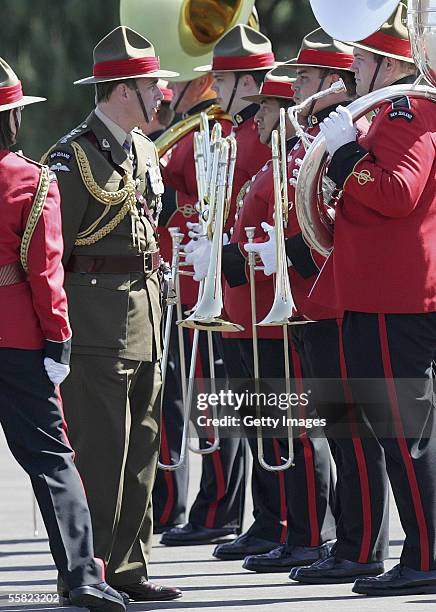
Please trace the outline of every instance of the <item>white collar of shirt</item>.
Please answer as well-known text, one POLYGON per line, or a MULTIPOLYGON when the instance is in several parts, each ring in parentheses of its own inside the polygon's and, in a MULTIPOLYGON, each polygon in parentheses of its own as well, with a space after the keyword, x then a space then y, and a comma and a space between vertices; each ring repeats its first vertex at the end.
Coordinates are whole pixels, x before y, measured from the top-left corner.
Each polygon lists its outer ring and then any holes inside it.
POLYGON ((127 140, 131 148, 132 145, 132 133, 126 133, 122 128, 106 115, 103 113, 99 107, 95 107, 95 114, 104 124, 107 128, 112 134, 122 147, 127 138, 127 140))

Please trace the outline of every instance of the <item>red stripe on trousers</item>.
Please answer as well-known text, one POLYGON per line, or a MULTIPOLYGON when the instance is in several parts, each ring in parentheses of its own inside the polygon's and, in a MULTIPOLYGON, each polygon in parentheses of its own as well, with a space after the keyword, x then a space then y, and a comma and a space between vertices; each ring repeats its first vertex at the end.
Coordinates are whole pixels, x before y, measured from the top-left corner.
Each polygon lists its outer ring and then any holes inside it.
MULTIPOLYGON (((307 438, 307 434, 305 433, 298 437, 303 445, 303 452, 305 464, 309 521, 311 535, 310 544, 311 547, 319 546, 320 542, 319 526, 318 519, 316 501, 315 468, 314 464, 313 449, 311 442, 307 438)), ((290 343, 292 361, 297 393, 301 394, 304 390, 302 379, 302 368, 299 356, 292 343, 290 343)))
MULTIPOLYGON (((372 522, 371 500, 368 474, 365 456, 361 439, 353 435, 352 439, 358 468, 362 505, 362 524, 363 528, 361 545, 358 560, 359 563, 368 563, 371 542, 372 522)), ((345 357, 343 348, 342 325, 342 319, 337 319, 338 332, 339 336, 339 349, 341 377, 343 381, 343 386, 346 403, 351 407, 353 404, 353 400, 351 390, 346 382, 348 377, 347 373, 345 357)), ((352 429, 356 427, 351 425, 352 429)))
MULTIPOLYGON (((214 469, 216 478, 216 485, 217 487, 215 500, 210 503, 207 512, 205 523, 205 528, 214 528, 216 525, 216 514, 220 503, 226 492, 226 485, 221 457, 219 450, 217 450, 210 455, 214 469)), ((200 349, 200 344, 199 342, 195 370, 195 375, 197 380, 204 378, 200 349)), ((190 342, 192 348, 194 330, 189 330, 190 334, 190 342)), ((215 437, 209 436, 207 441, 212 445, 215 437)))
MULTIPOLYGON (((174 486, 173 473, 170 471, 164 470, 164 478, 167 488, 167 499, 163 510, 159 520, 159 524, 164 525, 168 523, 174 504, 175 497, 174 492, 174 486)), ((162 413, 161 424, 161 445, 160 450, 162 458, 162 463, 169 465, 171 462, 171 457, 168 442, 165 419, 162 413)))
MULTIPOLYGON (((287 530, 287 506, 286 501, 285 482, 284 471, 276 472, 276 474, 278 477, 279 487, 280 509, 280 522, 282 526, 280 537, 280 543, 283 544, 286 542, 287 530)), ((273 450, 276 464, 278 465, 282 462, 279 444, 277 440, 273 438, 273 450)), ((260 469, 264 469, 261 466, 260 469)))
POLYGON ((397 440, 404 463, 409 484, 420 536, 421 567, 421 571, 428 571, 430 566, 429 551, 428 532, 422 504, 420 491, 412 461, 405 438, 401 420, 401 416, 395 387, 389 348, 389 344, 386 325, 386 319, 384 314, 378 314, 379 332, 381 347, 383 367, 388 391, 389 401, 392 409, 394 425, 397 436, 397 440))

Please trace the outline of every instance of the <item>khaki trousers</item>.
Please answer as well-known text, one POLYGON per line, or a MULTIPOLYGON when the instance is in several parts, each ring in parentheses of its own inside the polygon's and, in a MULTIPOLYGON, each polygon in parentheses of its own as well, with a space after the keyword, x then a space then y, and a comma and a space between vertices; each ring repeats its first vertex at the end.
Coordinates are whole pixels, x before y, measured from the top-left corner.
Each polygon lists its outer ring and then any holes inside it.
POLYGON ((152 526, 152 514, 151 495, 156 473, 160 436, 160 407, 161 375, 160 362, 141 362, 119 358, 73 354, 71 361, 71 372, 61 388, 70 441, 76 453, 76 464, 84 484, 91 513, 94 537, 95 554, 106 562, 106 580, 115 587, 132 583, 143 577, 148 578, 147 565, 151 546, 152 526))

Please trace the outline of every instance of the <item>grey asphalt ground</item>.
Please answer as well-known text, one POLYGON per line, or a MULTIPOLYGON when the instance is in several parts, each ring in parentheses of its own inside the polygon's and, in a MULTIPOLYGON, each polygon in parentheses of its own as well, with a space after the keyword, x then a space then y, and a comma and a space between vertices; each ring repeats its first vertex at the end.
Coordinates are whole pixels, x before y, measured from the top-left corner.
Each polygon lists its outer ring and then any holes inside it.
MULTIPOLYGON (((415 611, 436 610, 436 595, 410 597, 368 598, 352 594, 350 585, 308 586, 291 582, 285 574, 253 574, 242 569, 239 561, 222 562, 212 558, 213 545, 169 548, 159 545, 159 536, 155 536, 152 555, 151 578, 157 582, 178 586, 183 589, 183 598, 174 602, 129 605, 130 612, 139 612, 151 610, 189 612, 198 610, 240 612, 255 612, 267 610, 273 612, 321 612, 325 610, 346 611, 415 611)), ((4 611, 61 610, 53 601, 55 590, 56 572, 49 552, 46 534, 39 514, 37 518, 39 533, 35 538, 33 532, 32 497, 29 479, 12 458, 0 432, 0 608, 4 611)), ((398 562, 403 535, 393 502, 391 508, 391 544, 388 568, 398 562)), ((195 493, 199 477, 200 459, 195 455, 192 459, 191 498, 195 493)), ((251 507, 247 510, 246 523, 250 523, 251 507)), ((71 607, 63 611, 76 612, 71 607)))

